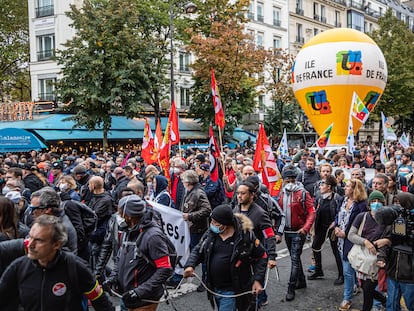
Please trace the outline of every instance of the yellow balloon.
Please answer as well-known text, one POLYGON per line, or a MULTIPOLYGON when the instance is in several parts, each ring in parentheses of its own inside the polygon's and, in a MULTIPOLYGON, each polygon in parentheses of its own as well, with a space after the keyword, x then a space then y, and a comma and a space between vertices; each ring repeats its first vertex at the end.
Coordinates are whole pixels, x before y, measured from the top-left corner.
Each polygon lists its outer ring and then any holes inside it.
POLYGON ((338 28, 322 32, 306 43, 297 55, 292 71, 292 85, 296 98, 318 134, 320 135, 333 123, 330 141, 331 145, 345 144, 348 133, 350 111, 353 107, 353 131, 355 135, 367 118, 369 114, 377 105, 386 85, 387 77, 387 67, 385 59, 380 49, 372 39, 360 31, 346 28, 338 28))

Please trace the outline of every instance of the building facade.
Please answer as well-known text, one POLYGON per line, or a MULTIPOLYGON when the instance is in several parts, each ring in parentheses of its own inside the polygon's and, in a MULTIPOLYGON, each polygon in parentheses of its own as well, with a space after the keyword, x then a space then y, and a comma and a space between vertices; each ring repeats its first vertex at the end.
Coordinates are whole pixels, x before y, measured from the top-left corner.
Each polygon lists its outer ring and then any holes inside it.
MULTIPOLYGON (((384 14, 388 8, 392 9, 395 16, 406 23, 409 28, 414 32, 414 11, 412 7, 412 1, 405 3, 400 3, 395 0, 251 0, 248 12, 249 22, 245 31, 251 34, 257 45, 266 49, 271 48, 277 48, 288 49, 291 54, 295 55, 308 40, 319 33, 328 29, 346 27, 366 32, 370 32, 378 27, 378 18, 384 14)), ((29 6, 30 56, 30 66, 32 97, 33 101, 56 101, 56 96, 53 83, 59 78, 60 69, 56 62, 52 60, 56 49, 62 49, 64 43, 74 35, 74 30, 70 26, 70 21, 65 14, 70 8, 70 3, 80 7, 83 0, 28 0, 29 6)), ((191 103, 190 90, 192 83, 190 65, 193 60, 193 56, 178 47, 174 56, 175 95, 178 110, 184 111, 188 109, 191 103)), ((251 120, 262 121, 265 115, 262 108, 271 105, 271 97, 266 93, 257 98, 257 109, 251 120)), ((169 103, 165 102, 165 108, 169 107, 169 103)))

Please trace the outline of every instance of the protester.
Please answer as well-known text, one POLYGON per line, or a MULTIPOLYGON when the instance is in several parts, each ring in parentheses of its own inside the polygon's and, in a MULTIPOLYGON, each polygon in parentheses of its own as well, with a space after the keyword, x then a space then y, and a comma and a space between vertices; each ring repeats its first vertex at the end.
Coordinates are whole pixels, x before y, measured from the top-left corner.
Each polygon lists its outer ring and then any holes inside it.
POLYGON ((349 310, 352 304, 352 299, 354 290, 357 286, 354 269, 353 269, 348 260, 348 254, 353 244, 347 238, 349 231, 356 216, 361 213, 367 211, 367 195, 364 186, 360 180, 356 179, 352 179, 345 184, 345 195, 341 205, 338 208, 338 212, 335 221, 335 234, 338 238, 337 245, 342 261, 344 281, 343 300, 339 307, 339 311, 344 311, 349 310))
MULTIPOLYGON (((253 224, 249 218, 241 214, 233 215, 232 208, 228 205, 219 205, 212 211, 211 215, 210 230, 206 232, 198 244, 193 250, 185 266, 184 276, 185 278, 193 276, 195 267, 202 262, 206 262, 207 267, 206 284, 208 288, 221 295, 234 295, 249 291, 256 295, 260 294, 263 288, 267 261, 267 256, 262 244, 258 242, 253 231, 253 224)), ((216 304, 219 311, 236 310, 242 311, 249 310, 252 298, 251 294, 241 295, 237 297, 229 297, 213 296, 209 291, 207 295, 212 305, 216 304)))
POLYGON ((59 218, 51 215, 38 216, 30 231, 28 243, 28 254, 14 261, 7 269, 0 280, 0 299, 2 303, 2 307, 19 303, 26 311, 51 310, 59 310, 64 307, 70 310, 79 311, 84 310, 81 302, 84 296, 91 302, 95 310, 107 311, 115 309, 83 261, 74 255, 61 250, 67 239, 66 229, 59 218))
MULTIPOLYGON (((384 247, 390 242, 389 239, 391 231, 390 225, 387 227, 376 222, 374 217, 377 210, 385 204, 385 196, 379 191, 375 190, 369 195, 368 202, 368 206, 369 212, 360 213, 355 219, 348 234, 348 238, 352 243, 365 246, 369 250, 371 254, 376 255, 378 249, 384 247), (358 235, 358 231, 362 223, 363 226, 361 231, 361 235, 358 235)), ((361 283, 364 295, 363 306, 362 311, 371 311, 373 304, 373 299, 379 300, 384 307, 386 302, 386 297, 375 289, 378 283, 377 276, 370 276, 357 271, 357 276, 361 283)))

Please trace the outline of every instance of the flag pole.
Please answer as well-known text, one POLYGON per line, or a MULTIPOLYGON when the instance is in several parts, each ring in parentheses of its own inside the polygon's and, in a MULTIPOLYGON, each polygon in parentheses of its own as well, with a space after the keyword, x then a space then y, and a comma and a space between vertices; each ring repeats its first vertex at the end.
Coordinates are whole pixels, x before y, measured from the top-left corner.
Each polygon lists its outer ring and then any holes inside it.
POLYGON ((220 126, 218 126, 219 135, 220 147, 220 162, 223 174, 225 174, 225 169, 224 162, 222 156, 222 155, 224 152, 222 140, 222 135, 220 126))

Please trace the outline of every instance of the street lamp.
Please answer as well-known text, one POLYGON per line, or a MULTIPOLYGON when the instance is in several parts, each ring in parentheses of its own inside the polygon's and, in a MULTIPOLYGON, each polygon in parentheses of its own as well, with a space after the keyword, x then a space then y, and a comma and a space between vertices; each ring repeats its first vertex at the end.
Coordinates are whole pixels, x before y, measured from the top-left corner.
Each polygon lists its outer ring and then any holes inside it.
MULTIPOLYGON (((169 27, 170 33, 170 63, 171 61, 170 68, 170 76, 171 82, 170 89, 171 103, 175 101, 175 92, 174 87, 175 89, 174 80, 174 60, 173 39, 173 30, 174 32, 173 23, 173 17, 174 19, 173 12, 172 1, 170 1, 169 11, 170 23, 169 27)), ((187 14, 191 14, 196 12, 197 8, 197 7, 194 3, 190 2, 184 6, 184 12, 187 14)))

